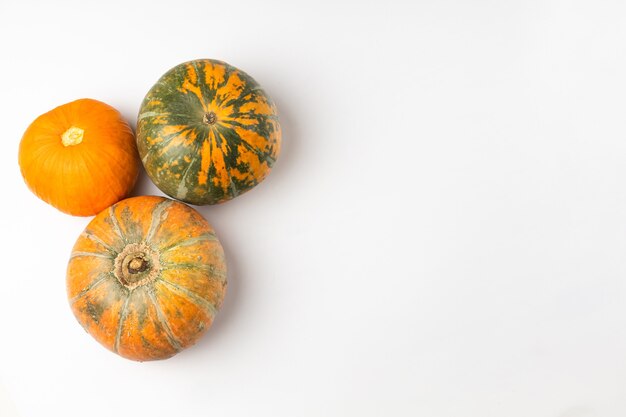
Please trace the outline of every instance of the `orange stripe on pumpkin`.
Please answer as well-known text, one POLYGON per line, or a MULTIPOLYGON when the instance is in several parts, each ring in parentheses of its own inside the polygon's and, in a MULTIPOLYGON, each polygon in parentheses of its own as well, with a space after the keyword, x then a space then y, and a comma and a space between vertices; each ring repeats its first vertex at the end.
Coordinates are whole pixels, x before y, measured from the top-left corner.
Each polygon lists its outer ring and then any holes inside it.
POLYGON ((222 140, 221 147, 214 146, 211 158, 216 170, 216 174, 213 180, 214 185, 221 187, 226 194, 230 188, 231 180, 230 175, 226 166, 224 155, 227 153, 226 142, 222 140))
POLYGON ((192 64, 187 64, 186 67, 187 76, 192 84, 197 84, 197 75, 195 69, 192 64))
POLYGON ((224 65, 219 63, 214 64, 210 62, 206 62, 204 66, 204 70, 206 83, 212 90, 217 90, 218 86, 225 82, 225 75, 226 69, 224 65))
POLYGON ((246 142, 254 148, 264 153, 270 152, 269 151, 270 142, 266 138, 251 130, 249 130, 239 127, 235 127, 234 129, 241 139, 246 142))
POLYGON ((217 89, 216 98, 221 101, 230 100, 236 99, 240 97, 244 88, 246 83, 241 79, 238 72, 233 72, 228 79, 226 85, 217 89))
POLYGON ((258 155, 242 145, 238 146, 239 155, 238 162, 247 165, 248 169, 244 172, 234 169, 232 171, 233 176, 238 179, 251 182, 256 181, 261 181, 268 174, 270 169, 267 164, 259 159, 258 155))
POLYGON ((206 140, 202 144, 200 152, 201 156, 201 167, 198 173, 198 184, 203 185, 207 183, 208 177, 208 172, 211 162, 211 143, 214 139, 214 132, 210 131, 208 136, 206 140))
POLYGON ((241 114, 242 113, 253 113, 257 114, 270 115, 275 114, 275 109, 273 109, 271 105, 261 96, 257 94, 257 101, 250 101, 241 106, 239 110, 241 114))

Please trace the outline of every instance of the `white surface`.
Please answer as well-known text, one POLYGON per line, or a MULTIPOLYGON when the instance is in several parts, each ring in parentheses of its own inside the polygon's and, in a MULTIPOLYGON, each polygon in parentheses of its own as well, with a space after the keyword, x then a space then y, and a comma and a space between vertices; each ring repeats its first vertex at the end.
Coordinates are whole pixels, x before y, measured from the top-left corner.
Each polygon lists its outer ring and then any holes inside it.
MULTIPOLYGON (((0 415, 10 415, 13 402, 20 416, 252 416, 623 417, 626 413, 626 52, 625 2, 619 1, 525 1, 315 2, 298 6, 289 2, 147 2, 0 2, 1 115, 4 147, 0 159, 4 189, 0 228, 3 233, 0 378, 7 391, 0 403, 0 415), (278 104, 284 129, 284 150, 272 175, 255 190, 224 205, 200 209, 219 233, 228 255, 230 291, 214 327, 198 345, 165 362, 133 363, 104 350, 84 332, 70 313, 65 296, 65 269, 72 243, 90 219, 68 217, 34 198, 20 179, 16 152, 23 130, 39 114, 78 97, 98 98, 120 109, 133 124, 142 97, 163 72, 182 61, 204 57, 220 58, 255 76, 278 104)), ((144 176, 135 193, 158 193, 144 176)))

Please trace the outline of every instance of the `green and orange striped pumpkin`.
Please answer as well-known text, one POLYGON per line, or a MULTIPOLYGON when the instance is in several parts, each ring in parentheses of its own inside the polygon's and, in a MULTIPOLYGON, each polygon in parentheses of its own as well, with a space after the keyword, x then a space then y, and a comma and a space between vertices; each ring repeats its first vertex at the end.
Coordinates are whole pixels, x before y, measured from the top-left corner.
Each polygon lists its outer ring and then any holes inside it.
POLYGON ((255 80, 242 71, 221 61, 204 59, 187 62, 174 67, 162 76, 146 95, 139 112, 137 130, 137 144, 142 161, 150 178, 165 194, 195 205, 215 204, 226 201, 251 189, 267 176, 275 162, 280 150, 281 132, 275 105, 255 80))
POLYGON ((105 347, 126 358, 140 361, 164 359, 193 344, 210 326, 223 300, 226 288, 226 269, 223 250, 212 228, 197 211, 186 205, 163 197, 143 196, 126 199, 99 213, 88 225, 76 242, 68 265, 67 276, 67 290, 72 311, 83 328, 105 347))

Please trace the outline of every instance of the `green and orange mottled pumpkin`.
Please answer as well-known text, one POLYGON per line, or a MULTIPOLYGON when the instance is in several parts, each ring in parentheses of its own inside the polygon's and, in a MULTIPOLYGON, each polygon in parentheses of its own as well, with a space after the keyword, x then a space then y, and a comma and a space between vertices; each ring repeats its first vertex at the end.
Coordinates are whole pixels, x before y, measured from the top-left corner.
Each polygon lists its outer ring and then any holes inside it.
POLYGON ((141 106, 138 118, 137 141, 140 156, 148 174, 158 188, 170 196, 197 205, 214 204, 226 201, 251 189, 267 176, 275 162, 280 150, 281 132, 275 105, 255 80, 239 69, 220 61, 204 59, 187 62, 173 68, 163 75, 147 94, 141 106))
POLYGON ((164 359, 193 344, 210 326, 223 300, 226 288, 226 268, 223 250, 213 230, 199 213, 185 204, 161 197, 143 196, 123 200, 98 214, 80 235, 73 249, 67 272, 67 290, 72 311, 83 328, 105 347, 126 358, 141 361, 164 359))

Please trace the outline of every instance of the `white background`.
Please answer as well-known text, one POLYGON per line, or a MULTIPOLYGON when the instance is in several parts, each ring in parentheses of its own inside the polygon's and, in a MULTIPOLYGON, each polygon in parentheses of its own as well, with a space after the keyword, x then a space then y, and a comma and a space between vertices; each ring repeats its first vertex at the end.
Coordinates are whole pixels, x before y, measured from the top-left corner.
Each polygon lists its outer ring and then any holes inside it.
MULTIPOLYGON (((623 417, 626 413, 626 29, 624 1, 489 0, 308 2, 198 1, 7 2, 0 1, 0 56, 3 194, 0 219, 2 260, 0 311, 0 416, 256 416, 623 417), (83 331, 70 312, 65 293, 65 267, 74 241, 90 219, 69 217, 38 200, 23 184, 17 164, 17 147, 23 131, 37 115, 80 97, 96 98, 117 107, 133 125, 142 97, 163 72, 182 61, 218 57, 255 76, 278 104, 284 132, 283 151, 271 176, 253 191, 221 206, 199 208, 220 235, 228 257, 229 293, 214 326, 197 345, 164 362, 134 363, 108 352, 83 331)), ((143 174, 133 194, 160 194, 143 174)))

